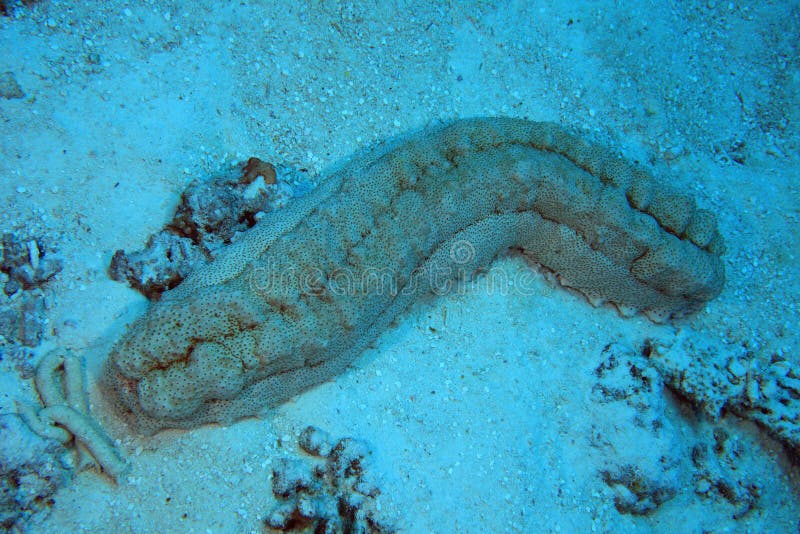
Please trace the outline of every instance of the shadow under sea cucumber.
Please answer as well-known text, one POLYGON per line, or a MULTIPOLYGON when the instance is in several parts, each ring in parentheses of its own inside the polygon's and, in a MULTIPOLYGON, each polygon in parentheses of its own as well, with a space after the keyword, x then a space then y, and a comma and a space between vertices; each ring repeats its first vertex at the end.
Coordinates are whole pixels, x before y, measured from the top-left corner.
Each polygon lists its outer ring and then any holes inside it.
POLYGON ((209 422, 226 422, 256 414, 342 372, 412 301, 474 272, 508 249, 518 250, 531 261, 556 274, 561 284, 585 294, 592 302, 609 302, 625 313, 640 312, 662 320, 691 313, 720 293, 724 284, 723 245, 713 214, 697 207, 688 194, 655 181, 649 173, 619 158, 613 151, 582 140, 557 125, 507 118, 464 119, 415 134, 356 158, 328 176, 312 193, 265 217, 241 238, 153 304, 116 344, 104 369, 103 391, 139 432, 152 433, 165 428, 191 428, 209 422))

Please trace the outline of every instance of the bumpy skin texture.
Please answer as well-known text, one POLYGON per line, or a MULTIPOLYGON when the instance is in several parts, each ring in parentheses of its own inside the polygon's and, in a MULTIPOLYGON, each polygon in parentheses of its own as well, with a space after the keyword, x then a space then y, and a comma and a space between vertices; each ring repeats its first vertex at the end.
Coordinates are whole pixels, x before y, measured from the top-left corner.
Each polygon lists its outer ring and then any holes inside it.
POLYGON ((722 242, 711 213, 697 208, 689 196, 653 181, 650 175, 618 158, 614 153, 576 138, 557 125, 505 118, 468 119, 412 135, 354 159, 325 179, 314 192, 264 219, 241 239, 154 304, 117 344, 106 365, 104 382, 111 399, 142 432, 151 433, 163 428, 189 428, 209 422, 225 422, 255 414, 343 371, 388 324, 419 295, 447 290, 447 285, 489 263, 497 254, 512 248, 557 274, 561 283, 596 301, 609 301, 625 311, 639 311, 661 319, 689 313, 719 294, 723 286, 722 242))

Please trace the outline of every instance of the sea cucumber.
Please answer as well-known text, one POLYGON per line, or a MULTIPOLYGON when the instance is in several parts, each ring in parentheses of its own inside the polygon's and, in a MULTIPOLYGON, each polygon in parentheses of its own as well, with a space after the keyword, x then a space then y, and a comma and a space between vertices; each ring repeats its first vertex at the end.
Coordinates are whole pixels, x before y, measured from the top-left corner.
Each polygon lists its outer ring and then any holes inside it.
POLYGON ((557 275, 562 285, 577 290, 593 302, 609 302, 626 313, 638 311, 663 320, 690 313, 720 293, 724 284, 723 245, 713 214, 697 207, 689 195, 657 182, 646 171, 621 159, 612 151, 584 141, 557 125, 509 118, 479 118, 458 121, 410 135, 361 155, 330 174, 314 191, 283 210, 270 213, 240 239, 163 296, 123 336, 112 351, 104 369, 103 388, 114 406, 141 432, 150 433, 166 428, 187 428, 254 415, 340 373, 417 297, 438 290, 488 264, 497 254, 512 249, 557 275))

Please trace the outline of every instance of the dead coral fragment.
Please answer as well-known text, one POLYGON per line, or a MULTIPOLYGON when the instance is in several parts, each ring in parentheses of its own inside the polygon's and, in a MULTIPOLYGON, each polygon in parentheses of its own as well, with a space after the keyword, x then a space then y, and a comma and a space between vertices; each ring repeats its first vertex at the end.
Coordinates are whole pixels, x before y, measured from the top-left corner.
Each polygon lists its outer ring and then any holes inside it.
POLYGON ((727 411, 754 422, 779 441, 792 453, 795 459, 800 458, 800 370, 786 361, 773 356, 768 362, 741 347, 725 344, 719 340, 695 334, 687 328, 675 342, 650 341, 644 348, 644 352, 653 366, 664 378, 666 385, 714 419, 727 411))
POLYGON ((696 471, 693 477, 695 484, 695 493, 706 499, 721 497, 734 507, 733 519, 740 519, 750 512, 758 503, 762 490, 759 484, 750 480, 743 471, 740 464, 741 446, 736 439, 732 439, 724 429, 716 428, 713 432, 713 447, 709 447, 705 442, 699 442, 692 448, 691 458, 696 471))
POLYGON ((605 471, 601 473, 604 482, 616 492, 615 501, 616 508, 622 513, 629 513, 635 515, 646 515, 656 510, 660 505, 674 497, 677 492, 677 488, 671 480, 666 483, 662 479, 654 478, 642 472, 635 466, 627 465, 615 471, 605 471))
POLYGON ((42 437, 30 430, 17 414, 0 414, 0 494, 0 532, 22 532, 30 530, 25 525, 26 520, 53 504, 53 494, 70 480, 72 471, 62 457, 66 451, 60 443, 42 437))
POLYGON ((63 269, 63 261, 51 253, 51 249, 42 238, 23 238, 10 232, 2 235, 2 243, 0 247, 0 270, 8 275, 8 279, 3 290, 7 295, 11 295, 20 289, 26 290, 41 287, 63 269))
POLYGON ((0 285, 2 289, 0 296, 0 343, 5 342, 31 347, 39 345, 47 328, 45 286, 62 268, 62 260, 54 255, 52 249, 42 237, 25 237, 12 233, 5 233, 0 241, 0 285))
POLYGON ((265 523, 269 529, 286 532, 341 532, 382 533, 395 532, 392 528, 381 523, 377 518, 377 505, 375 499, 380 493, 379 489, 365 480, 365 461, 370 455, 370 450, 364 442, 351 438, 341 439, 335 446, 331 446, 328 434, 318 428, 309 426, 301 434, 299 441, 301 448, 318 459, 313 464, 297 459, 284 458, 275 463, 272 477, 273 493, 281 502, 266 516, 265 523))
POLYGON ((236 165, 211 178, 193 180, 182 193, 180 203, 171 221, 158 233, 151 236, 143 250, 135 251, 116 250, 108 270, 111 278, 118 281, 127 281, 131 287, 139 291, 151 300, 158 300, 162 293, 179 285, 194 268, 213 258, 223 246, 236 241, 263 216, 280 208, 291 198, 305 194, 311 187, 308 177, 300 170, 282 166, 277 167, 251 157, 246 166, 236 165))
POLYGON ((151 300, 157 300, 163 292, 176 286, 199 264, 203 262, 207 257, 200 248, 196 246, 192 240, 167 231, 163 231, 149 238, 145 250, 127 253, 118 249, 113 256, 109 268, 109 274, 112 279, 118 281, 127 281, 134 288, 151 300))
POLYGON ((680 489, 680 474, 681 454, 680 437, 665 413, 664 386, 663 380, 647 361, 625 345, 613 342, 602 351, 606 358, 594 372, 598 379, 592 394, 608 416, 607 423, 599 420, 593 425, 592 444, 601 456, 603 468, 599 473, 602 479, 615 493, 615 506, 622 513, 645 515, 655 512, 661 505, 674 497, 680 489), (648 447, 630 447, 631 443, 649 443, 648 447))

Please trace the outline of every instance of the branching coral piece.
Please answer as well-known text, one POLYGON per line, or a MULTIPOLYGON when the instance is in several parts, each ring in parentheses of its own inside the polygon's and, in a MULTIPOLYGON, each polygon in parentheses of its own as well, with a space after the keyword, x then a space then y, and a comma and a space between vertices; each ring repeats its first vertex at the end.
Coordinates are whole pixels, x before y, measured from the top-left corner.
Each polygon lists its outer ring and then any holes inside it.
POLYGON ((367 469, 368 459, 371 454, 369 446, 362 441, 352 438, 343 438, 333 445, 327 433, 315 427, 307 427, 300 436, 298 441, 301 448, 311 456, 311 464, 299 458, 281 458, 273 464, 272 489, 279 504, 265 517, 265 524, 271 531, 290 532, 353 532, 375 534, 386 534, 395 532, 395 528, 381 520, 377 500, 381 490, 371 482, 367 469))

